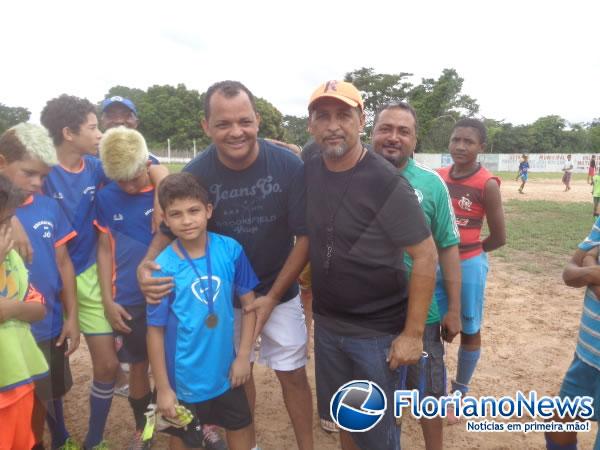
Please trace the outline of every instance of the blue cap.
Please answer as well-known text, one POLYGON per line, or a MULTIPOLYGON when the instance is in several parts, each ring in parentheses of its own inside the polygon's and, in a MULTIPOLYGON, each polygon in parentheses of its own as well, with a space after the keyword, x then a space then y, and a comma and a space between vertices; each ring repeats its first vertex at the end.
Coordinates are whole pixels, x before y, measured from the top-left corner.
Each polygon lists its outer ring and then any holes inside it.
POLYGON ((103 101, 101 107, 103 113, 110 106, 115 103, 121 103, 133 112, 137 117, 137 111, 134 103, 130 100, 126 98, 119 96, 115 96, 108 98, 103 101))

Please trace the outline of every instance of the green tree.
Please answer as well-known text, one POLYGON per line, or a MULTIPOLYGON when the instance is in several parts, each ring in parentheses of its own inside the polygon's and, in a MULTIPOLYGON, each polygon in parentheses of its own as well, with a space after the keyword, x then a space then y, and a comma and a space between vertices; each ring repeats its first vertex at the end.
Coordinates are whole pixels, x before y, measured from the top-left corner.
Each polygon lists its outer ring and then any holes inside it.
MULTIPOLYGON (((423 79, 421 84, 411 89, 408 96, 408 101, 416 110, 419 123, 419 141, 425 144, 432 139, 430 135, 435 134, 434 127, 439 127, 439 120, 447 115, 455 119, 461 116, 472 116, 479 111, 479 107, 475 99, 461 93, 463 80, 454 69, 444 69, 441 76, 436 80, 432 78, 428 79, 423 79)), ((419 148, 425 151, 440 151, 420 144, 419 148)))
POLYGON ((364 106, 366 117, 366 123, 365 132, 370 135, 373 122, 374 116, 379 107, 386 103, 403 100, 407 98, 408 93, 413 85, 405 79, 413 74, 403 72, 391 74, 376 73, 373 68, 363 68, 346 73, 344 77, 344 81, 351 82, 362 93, 364 106))
POLYGON ((9 128, 21 122, 27 122, 29 119, 31 114, 29 110, 23 107, 11 107, 0 103, 0 135, 9 128))
POLYGON ((308 123, 308 116, 298 117, 290 115, 283 116, 283 125, 285 132, 285 137, 286 141, 297 145, 304 146, 310 138, 310 135, 307 129, 308 123))
POLYGON ((285 129, 283 125, 283 117, 280 111, 269 102, 262 98, 258 97, 255 99, 257 111, 260 115, 261 121, 258 136, 265 138, 271 138, 281 140, 285 140, 285 129))
POLYGON ((535 153, 566 153, 573 152, 573 149, 562 147, 565 143, 563 131, 566 126, 566 121, 560 117, 555 115, 550 115, 538 119, 530 126, 531 140, 531 151, 535 153))

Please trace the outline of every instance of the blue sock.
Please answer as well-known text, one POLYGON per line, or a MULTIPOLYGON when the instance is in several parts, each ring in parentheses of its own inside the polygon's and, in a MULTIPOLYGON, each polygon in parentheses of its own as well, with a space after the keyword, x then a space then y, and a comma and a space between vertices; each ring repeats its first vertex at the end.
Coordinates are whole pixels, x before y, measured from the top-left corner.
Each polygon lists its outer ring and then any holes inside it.
POLYGON ((461 391, 464 396, 468 391, 468 386, 470 382, 481 354, 481 350, 469 351, 460 346, 458 353, 457 373, 455 381, 452 382, 452 388, 453 392, 457 390, 461 391))
POLYGON ((562 445, 555 443, 549 438, 548 434, 545 434, 546 448, 548 450, 577 450, 577 443, 562 445))
POLYGON ((62 397, 58 399, 47 401, 47 410, 46 419, 52 438, 52 448, 57 448, 62 446, 69 437, 69 434, 66 428, 64 418, 62 397))
POLYGON ((105 427, 113 396, 115 383, 104 383, 94 380, 92 386, 90 396, 90 413, 88 431, 84 444, 88 450, 99 444, 102 440, 105 427))

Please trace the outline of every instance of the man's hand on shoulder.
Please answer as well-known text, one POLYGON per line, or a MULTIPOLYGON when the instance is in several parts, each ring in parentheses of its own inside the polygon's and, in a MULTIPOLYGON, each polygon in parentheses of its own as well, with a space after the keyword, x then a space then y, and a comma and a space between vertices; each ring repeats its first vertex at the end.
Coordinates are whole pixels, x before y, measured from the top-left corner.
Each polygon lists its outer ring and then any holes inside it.
POLYGON ((152 277, 152 273, 161 269, 159 265, 154 260, 144 259, 137 268, 137 278, 140 289, 149 304, 158 304, 164 297, 168 296, 174 287, 173 277, 152 277))

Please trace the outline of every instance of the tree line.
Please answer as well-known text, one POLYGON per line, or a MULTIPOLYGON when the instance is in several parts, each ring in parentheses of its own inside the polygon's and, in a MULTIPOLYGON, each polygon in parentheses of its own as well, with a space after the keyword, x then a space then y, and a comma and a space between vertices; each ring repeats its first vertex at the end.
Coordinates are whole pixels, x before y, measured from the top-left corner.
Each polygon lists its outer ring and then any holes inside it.
MULTIPOLYGON (((477 100, 462 92, 463 80, 454 69, 444 69, 438 78, 423 78, 419 84, 410 83, 411 73, 403 72, 390 74, 377 72, 372 68, 364 67, 345 74, 344 80, 352 82, 363 94, 367 121, 364 136, 369 137, 375 113, 382 104, 398 101, 407 101, 416 109, 418 122, 418 152, 442 153, 446 151, 449 136, 454 123, 462 117, 477 117, 479 110, 477 100)), ((104 97, 120 95, 131 99, 137 106, 140 122, 139 129, 147 139, 150 148, 164 148, 169 138, 173 148, 188 149, 195 143, 199 151, 211 142, 198 125, 203 116, 204 94, 178 83, 178 86, 154 85, 145 90, 123 86, 113 86, 104 97)), ((570 123, 556 115, 542 117, 528 125, 517 125, 489 118, 484 119, 488 132, 488 151, 495 153, 588 153, 600 152, 600 117, 588 123, 570 123)), ((266 99, 256 98, 257 110, 261 116, 260 137, 268 137, 302 145, 308 141, 307 116, 282 115, 280 111, 266 99)), ((0 103, 0 133, 16 123, 29 120, 31 113, 24 107, 11 107, 0 103)))

